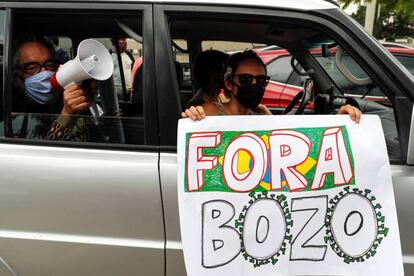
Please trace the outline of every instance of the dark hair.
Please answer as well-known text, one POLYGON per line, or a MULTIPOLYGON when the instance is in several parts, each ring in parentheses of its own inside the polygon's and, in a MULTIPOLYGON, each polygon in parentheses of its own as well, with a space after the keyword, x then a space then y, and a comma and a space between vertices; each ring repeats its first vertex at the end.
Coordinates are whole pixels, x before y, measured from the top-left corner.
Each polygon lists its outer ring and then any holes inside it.
MULTIPOLYGON (((226 78, 231 78, 231 77, 236 71, 239 65, 245 60, 250 59, 255 61, 261 65, 264 69, 265 70, 265 74, 267 74, 267 71, 266 66, 262 60, 254 51, 250 50, 244 50, 246 51, 236 53, 231 56, 228 61, 228 66, 231 70, 231 74, 227 75, 226 74, 226 78)), ((230 71, 229 69, 226 71, 230 71)))
POLYGON ((204 87, 208 85, 209 79, 209 75, 211 71, 220 72, 224 75, 227 60, 229 55, 223 52, 215 50, 207 50, 201 53, 200 53, 195 64, 193 72, 194 79, 196 83, 199 87, 204 87))
POLYGON ((47 37, 35 34, 28 34, 17 37, 14 42, 13 55, 13 64, 15 67, 18 63, 19 61, 19 55, 18 51, 21 46, 26 43, 35 42, 39 43, 45 46, 49 51, 53 59, 54 57, 55 59, 56 52, 53 44, 47 37))

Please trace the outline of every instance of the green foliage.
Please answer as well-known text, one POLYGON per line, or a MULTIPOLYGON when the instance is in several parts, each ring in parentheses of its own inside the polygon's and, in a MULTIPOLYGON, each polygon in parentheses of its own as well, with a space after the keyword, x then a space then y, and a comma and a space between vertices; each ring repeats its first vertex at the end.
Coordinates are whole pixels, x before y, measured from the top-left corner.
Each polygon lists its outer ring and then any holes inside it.
POLYGON ((366 8, 365 6, 359 6, 359 7, 356 12, 351 15, 356 21, 362 25, 364 25, 365 20, 366 8))
MULTIPOLYGON (((361 4, 365 1, 359 0, 340 0, 337 2, 339 2, 342 8, 342 9, 346 9, 348 6, 352 4, 357 4, 360 8, 361 6, 361 4)), ((367 0, 364 2, 371 2, 371 0, 367 0)))
MULTIPOLYGON (((384 38, 391 41, 400 38, 410 36, 410 37, 414 36, 414 1, 398 0, 377 0, 377 12, 379 8, 379 15, 376 19, 374 30, 374 36, 380 39, 384 38)), ((340 2, 343 10, 351 4, 356 4, 359 6, 356 12, 351 15, 354 19, 362 25, 364 25, 366 7, 361 5, 363 1, 359 0, 344 0, 340 2)))
POLYGON ((384 9, 380 11, 380 15, 376 23, 374 32, 374 36, 381 39, 384 38, 388 41, 393 41, 397 38, 400 38, 410 36, 414 36, 414 30, 409 28, 411 24, 414 26, 408 15, 402 12, 390 11, 384 9))

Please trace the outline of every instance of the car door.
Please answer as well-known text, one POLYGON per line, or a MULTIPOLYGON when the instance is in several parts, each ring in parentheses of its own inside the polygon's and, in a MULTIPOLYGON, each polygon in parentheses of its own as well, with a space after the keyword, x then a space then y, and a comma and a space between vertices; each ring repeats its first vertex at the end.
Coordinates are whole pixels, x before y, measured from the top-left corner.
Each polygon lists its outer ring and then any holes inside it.
MULTIPOLYGON (((311 77, 318 84, 317 91, 322 94, 340 95, 340 88, 318 62, 309 52, 316 45, 310 39, 319 39, 319 43, 325 43, 326 39, 342 46, 374 81, 375 85, 386 95, 393 104, 383 121, 397 134, 390 141, 395 147, 396 153, 390 153, 397 207, 400 223, 400 228, 406 272, 412 270, 412 258, 414 251, 411 226, 412 209, 408 199, 413 197, 414 190, 411 184, 414 176, 414 170, 406 164, 405 158, 407 153, 408 136, 412 107, 414 100, 414 84, 411 76, 399 67, 398 62, 388 53, 358 25, 341 11, 335 8, 315 10, 311 13, 300 9, 289 11, 275 7, 266 9, 250 7, 238 7, 232 4, 216 6, 212 5, 206 6, 199 4, 188 5, 156 4, 154 8, 155 55, 160 121, 160 141, 161 145, 160 164, 160 176, 165 210, 167 275, 184 274, 179 229, 176 184, 176 134, 177 120, 182 110, 177 80, 173 62, 172 39, 184 39, 189 35, 193 40, 197 37, 201 40, 253 41, 259 43, 282 45, 294 54, 304 69, 313 72, 311 77), (238 33, 234 30, 244 30, 238 33)), ((368 112, 381 116, 381 112, 368 112)))
MULTIPOLYGON (((159 160, 157 118, 153 75, 152 5, 131 4, 75 3, 38 3, 34 2, 2 2, 0 13, 2 61, 2 114, 0 148, 0 270, 12 275, 164 275, 164 228, 158 168, 159 160), (119 35, 135 37, 134 32, 143 38, 142 46, 145 50, 143 75, 143 107, 135 107, 131 101, 127 103, 130 109, 124 108, 123 113, 114 113, 105 107, 104 98, 114 98, 112 83, 99 82, 94 101, 104 109, 102 117, 74 113, 70 119, 79 117, 85 122, 89 140, 83 141, 54 140, 38 133, 45 130, 39 121, 55 120, 60 114, 33 113, 14 110, 12 103, 18 98, 14 83, 14 58, 16 50, 12 41, 28 32, 37 32, 49 37, 55 35, 67 37, 71 41, 70 48, 76 57, 77 46, 81 40, 93 37, 104 37, 108 39, 119 35)), ((139 51, 132 50, 139 57, 139 51)))

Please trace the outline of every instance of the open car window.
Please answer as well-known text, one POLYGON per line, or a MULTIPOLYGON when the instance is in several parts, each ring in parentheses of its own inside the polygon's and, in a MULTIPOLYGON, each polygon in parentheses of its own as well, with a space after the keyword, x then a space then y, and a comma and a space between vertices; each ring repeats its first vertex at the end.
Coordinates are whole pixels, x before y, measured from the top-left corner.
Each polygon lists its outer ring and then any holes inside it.
MULTIPOLYGON (((74 13, 70 11, 35 11, 15 10, 13 19, 14 29, 13 35, 15 39, 23 38, 35 34, 44 38, 52 43, 54 50, 54 57, 61 66, 72 59, 76 60, 78 55, 78 46, 84 39, 94 39, 104 46, 104 50, 99 55, 109 55, 113 72, 108 79, 104 80, 87 79, 78 83, 84 90, 89 106, 80 110, 76 110, 69 114, 62 114, 66 101, 66 91, 57 93, 53 102, 41 102, 28 98, 26 79, 19 83, 13 82, 13 91, 8 91, 11 99, 10 116, 10 130, 3 135, 10 138, 67 142, 142 145, 154 142, 145 139, 144 108, 143 57, 142 14, 119 11, 91 13, 87 11, 78 11, 74 13)), ((19 50, 12 48, 14 54, 19 50)))
MULTIPOLYGON (((356 85, 340 72, 335 63, 335 48, 331 49, 332 53, 323 57, 320 49, 321 45, 326 43, 339 45, 334 34, 324 26, 317 26, 317 24, 306 24, 298 20, 293 23, 278 19, 277 15, 268 18, 249 16, 219 15, 215 18, 211 16, 204 18, 201 13, 195 18, 188 14, 179 16, 174 14, 169 16, 169 23, 172 39, 178 38, 187 40, 193 47, 189 47, 190 56, 195 58, 192 62, 196 61, 196 57, 203 51, 210 49, 220 50, 230 55, 236 52, 251 49, 259 55, 267 66, 268 74, 273 78, 266 88, 262 103, 270 107, 275 114, 279 114, 302 89, 306 78, 311 78, 313 82, 312 100, 317 99, 319 95, 332 95, 331 99, 338 97, 342 103, 352 103, 361 109, 363 113, 379 115, 383 124, 384 131, 390 156, 398 158, 400 154, 398 137, 393 109, 391 102, 385 95, 379 85, 375 81, 375 77, 370 85, 356 85), (308 74, 302 76, 293 70, 290 61, 293 54, 299 69, 308 74), (234 30, 245 30, 242 32, 234 32, 234 30), (282 45, 278 47, 273 45, 282 45)), ((367 74, 367 70, 348 54, 344 44, 343 64, 359 78, 373 77, 367 74)), ((310 104, 309 108, 316 108, 312 113, 319 112, 324 114, 335 113, 334 105, 319 106, 315 100, 315 105, 310 104)), ((306 108, 306 113, 311 112, 306 108)), ((186 106, 185 101, 182 106, 186 106)))

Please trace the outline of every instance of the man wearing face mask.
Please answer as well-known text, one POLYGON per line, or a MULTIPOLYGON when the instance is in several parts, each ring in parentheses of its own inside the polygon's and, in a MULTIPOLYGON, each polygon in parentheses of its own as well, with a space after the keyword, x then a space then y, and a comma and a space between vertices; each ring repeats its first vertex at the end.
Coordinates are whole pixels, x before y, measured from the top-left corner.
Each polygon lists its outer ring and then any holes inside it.
POLYGON ((86 140, 86 130, 83 123, 78 120, 74 121, 68 116, 88 108, 89 103, 84 90, 80 85, 74 84, 65 89, 63 93, 52 89, 50 79, 59 65, 55 59, 55 51, 52 43, 42 36, 32 35, 28 35, 17 39, 15 43, 14 66, 14 80, 15 90, 12 97, 13 101, 12 111, 22 113, 38 113, 61 114, 51 125, 47 136, 51 139, 76 140, 86 140))

